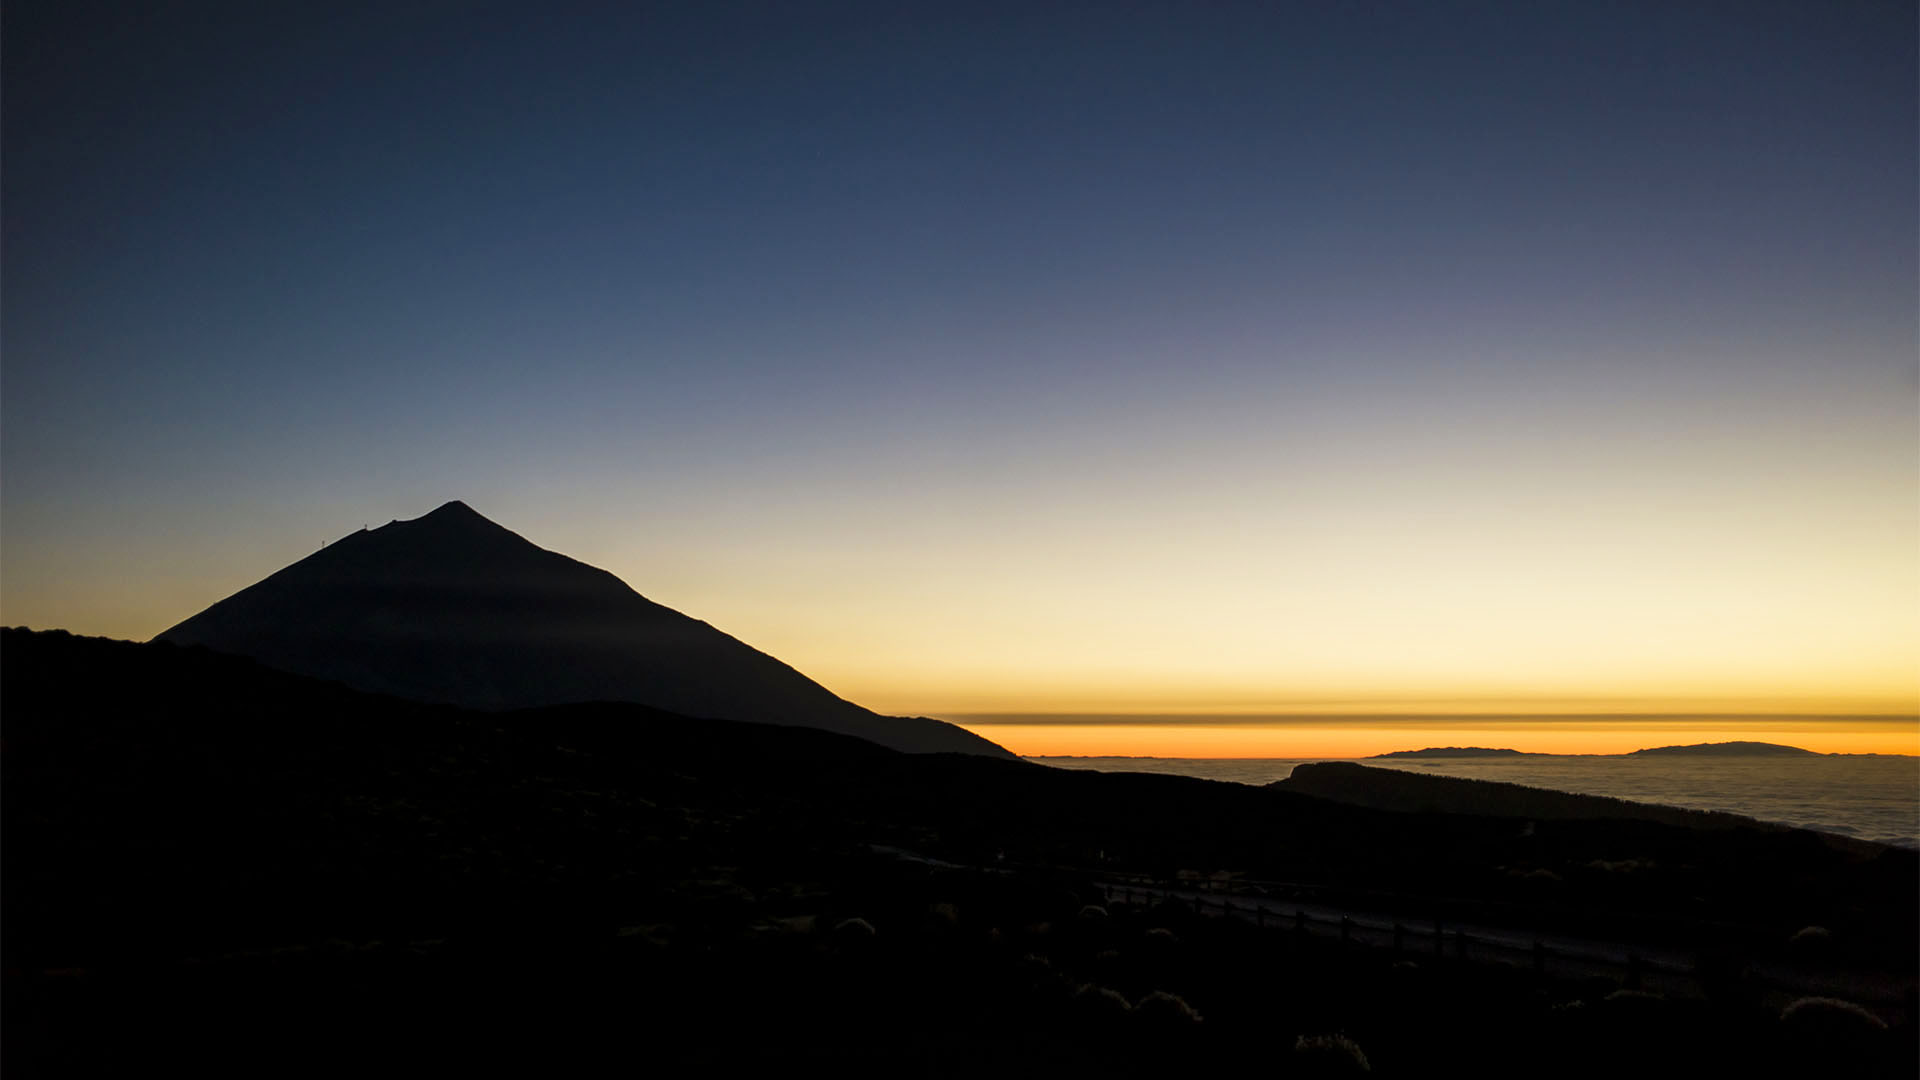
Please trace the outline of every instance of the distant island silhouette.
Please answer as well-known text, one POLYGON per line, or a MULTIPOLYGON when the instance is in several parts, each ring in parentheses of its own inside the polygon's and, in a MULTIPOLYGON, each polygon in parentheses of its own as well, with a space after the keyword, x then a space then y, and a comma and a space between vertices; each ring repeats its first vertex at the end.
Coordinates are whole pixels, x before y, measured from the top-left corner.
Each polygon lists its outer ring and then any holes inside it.
POLYGON ((648 600, 611 573, 535 545, 455 500, 422 517, 353 533, 160 633, 154 640, 209 648, 255 659, 276 668, 414 700, 494 711, 600 701, 637 703, 683 715, 823 728, 909 752, 960 752, 1012 758, 1011 752, 956 725, 925 717, 887 717, 840 698, 789 666, 700 621, 648 600))
POLYGON ((1505 748, 1459 747, 1431 747, 1418 750, 1395 751, 1371 756, 1377 758, 1468 758, 1491 757, 1550 756, 1505 748))
POLYGON ((1457 747, 1432 747, 1416 750, 1396 751, 1373 755, 1368 760, 1391 759, 1437 759, 1539 757, 1563 756, 1594 757, 1706 756, 1751 757, 1831 756, 1791 746, 1751 741, 1731 741, 1727 742, 1667 746, 1641 749, 1622 754, 1596 754, 1558 755, 1505 748, 1457 747))
POLYGON ((1750 757, 1819 756, 1812 751, 1784 745, 1753 741, 1733 741, 1729 742, 1666 746, 1636 750, 1625 756, 1727 756, 1750 757))

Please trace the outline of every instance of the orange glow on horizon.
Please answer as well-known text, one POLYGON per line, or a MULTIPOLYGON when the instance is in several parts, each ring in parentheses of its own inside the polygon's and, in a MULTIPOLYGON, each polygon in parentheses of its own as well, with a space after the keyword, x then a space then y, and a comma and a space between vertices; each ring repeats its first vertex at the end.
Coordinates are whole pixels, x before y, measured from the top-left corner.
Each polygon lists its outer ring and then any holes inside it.
POLYGON ((1910 718, 1873 717, 1824 719, 1732 716, 1721 718, 1494 718, 1447 724, 1439 717, 1392 719, 1381 723, 1345 722, 1230 723, 1217 720, 1182 723, 992 723, 985 718, 949 717, 956 723, 1023 756, 1123 756, 1187 758, 1351 758, 1437 746, 1475 746, 1557 754, 1618 754, 1651 747, 1717 742, 1750 741, 1783 744, 1819 753, 1920 754, 1920 723, 1910 718))

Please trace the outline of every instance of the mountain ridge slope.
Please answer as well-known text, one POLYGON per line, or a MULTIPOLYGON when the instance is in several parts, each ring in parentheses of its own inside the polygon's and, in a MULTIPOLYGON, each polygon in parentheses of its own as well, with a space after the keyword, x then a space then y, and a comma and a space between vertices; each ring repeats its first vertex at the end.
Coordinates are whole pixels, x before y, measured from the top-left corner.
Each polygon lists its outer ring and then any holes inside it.
POLYGON ((371 692, 492 711, 604 700, 634 702, 686 715, 825 728, 910 752, 965 752, 1012 758, 1011 752, 954 725, 922 717, 885 717, 843 699, 790 666, 699 620, 650 600, 607 571, 538 546, 455 500, 421 517, 350 534, 161 632, 154 640, 212 648, 371 692))

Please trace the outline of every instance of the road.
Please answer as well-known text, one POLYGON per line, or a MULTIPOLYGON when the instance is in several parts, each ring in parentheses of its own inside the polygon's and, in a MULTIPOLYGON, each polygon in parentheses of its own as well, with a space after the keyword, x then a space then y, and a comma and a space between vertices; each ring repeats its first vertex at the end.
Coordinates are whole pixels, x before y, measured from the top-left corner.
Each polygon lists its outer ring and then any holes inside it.
MULTIPOLYGON (((1232 915, 1273 929, 1299 930, 1321 937, 1342 937, 1360 947, 1395 949, 1412 958, 1431 957, 1526 966, 1560 978, 1607 977, 1672 997, 1702 997, 1697 954, 1670 947, 1627 943, 1469 922, 1408 921, 1328 904, 1252 894, 1172 887, 1131 882, 1102 882, 1108 901, 1140 903, 1175 898, 1210 916, 1232 915)), ((1760 962, 1749 965, 1750 975, 1783 1003, 1801 996, 1828 996, 1886 1008, 1902 1008, 1915 983, 1911 976, 1831 970, 1805 970, 1778 963, 1760 962)))

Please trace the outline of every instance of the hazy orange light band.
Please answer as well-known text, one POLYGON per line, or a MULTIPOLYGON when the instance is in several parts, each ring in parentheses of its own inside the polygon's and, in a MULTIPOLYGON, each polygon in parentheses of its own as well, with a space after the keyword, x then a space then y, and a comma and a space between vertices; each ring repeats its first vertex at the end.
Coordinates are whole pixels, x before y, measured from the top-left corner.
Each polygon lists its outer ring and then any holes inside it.
POLYGON ((1666 720, 1658 718, 1466 720, 1451 724, 1444 718, 1398 720, 1376 726, 1352 722, 1331 724, 1291 723, 1276 725, 1198 721, 1183 723, 993 723, 984 718, 952 717, 959 724, 1022 755, 1129 756, 1212 758, 1362 757, 1391 751, 1436 746, 1488 746, 1546 753, 1610 754, 1663 745, 1735 741, 1773 742, 1823 753, 1920 754, 1920 720, 1878 717, 1810 721, 1803 718, 1748 717, 1666 720))

